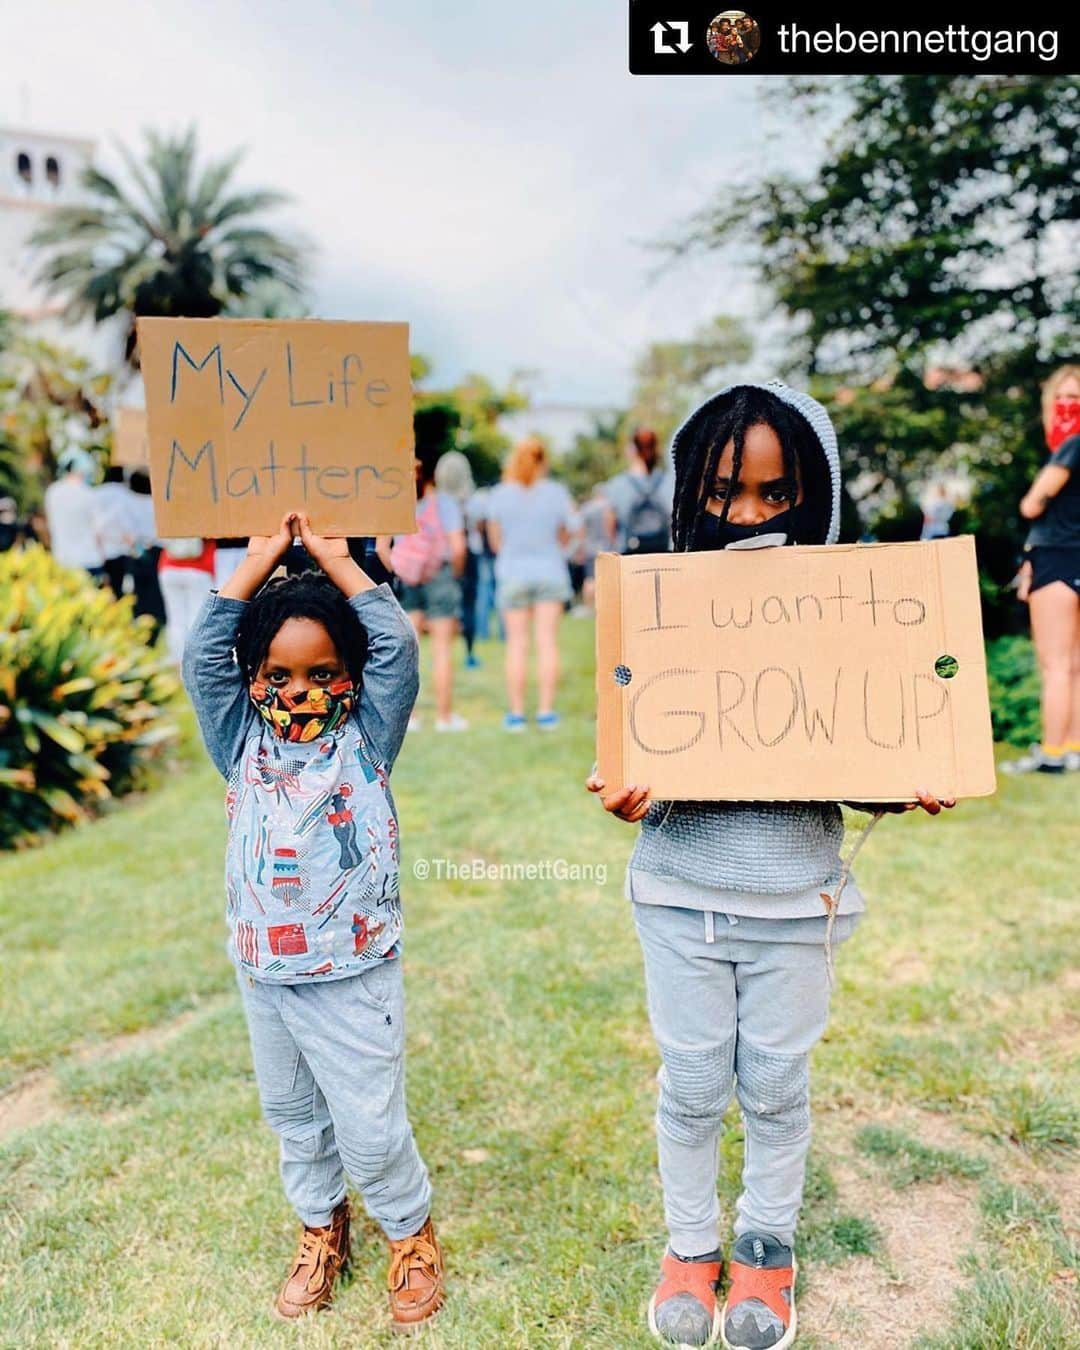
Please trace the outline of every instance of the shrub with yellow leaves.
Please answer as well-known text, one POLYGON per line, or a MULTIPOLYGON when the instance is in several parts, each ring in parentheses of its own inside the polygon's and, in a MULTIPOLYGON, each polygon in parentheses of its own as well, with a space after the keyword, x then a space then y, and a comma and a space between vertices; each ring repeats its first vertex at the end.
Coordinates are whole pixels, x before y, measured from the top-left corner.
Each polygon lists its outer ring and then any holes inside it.
POLYGON ((60 824, 87 819, 101 804, 139 787, 148 764, 178 732, 167 713, 179 690, 177 678, 159 652, 150 646, 152 619, 134 616, 131 596, 116 600, 110 591, 98 589, 85 573, 59 565, 46 550, 36 547, 0 554, 0 849, 10 848, 60 824))

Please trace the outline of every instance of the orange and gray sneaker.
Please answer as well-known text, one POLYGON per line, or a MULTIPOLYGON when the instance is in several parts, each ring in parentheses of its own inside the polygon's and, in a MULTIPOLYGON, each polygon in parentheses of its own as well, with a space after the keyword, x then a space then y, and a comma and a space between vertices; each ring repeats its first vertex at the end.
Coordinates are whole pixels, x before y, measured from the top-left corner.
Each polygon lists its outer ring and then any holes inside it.
POLYGON ((736 1240, 729 1266, 731 1284, 722 1314, 723 1345, 729 1350, 786 1350, 795 1340, 797 1323, 794 1290, 796 1269, 792 1249, 771 1235, 746 1233, 736 1240))
POLYGON ((329 1226, 312 1228, 305 1226, 302 1230, 298 1249, 291 1269, 273 1304, 272 1311, 278 1319, 293 1320, 326 1307, 332 1301, 334 1286, 338 1277, 348 1265, 350 1252, 350 1217, 349 1202, 346 1198, 334 1209, 329 1226))
POLYGON ((681 1258, 668 1249, 661 1262, 661 1278, 649 1304, 648 1323, 651 1333, 660 1340, 679 1347, 695 1347, 713 1344, 720 1334, 721 1317, 717 1294, 722 1272, 722 1261, 719 1252, 702 1258, 688 1259, 681 1258))
POLYGON ((445 1297, 442 1253, 430 1217, 416 1234, 401 1240, 389 1240, 391 1259, 387 1281, 393 1330, 410 1331, 431 1318, 441 1307, 445 1297))

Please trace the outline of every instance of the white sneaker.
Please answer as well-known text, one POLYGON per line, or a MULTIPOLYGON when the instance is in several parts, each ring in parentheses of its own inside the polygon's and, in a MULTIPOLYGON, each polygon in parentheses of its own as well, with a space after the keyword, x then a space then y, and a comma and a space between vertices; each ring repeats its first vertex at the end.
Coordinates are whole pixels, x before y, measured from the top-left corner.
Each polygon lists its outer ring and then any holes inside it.
POLYGON ((459 714, 455 713, 447 718, 436 718, 435 727, 436 732, 462 732, 468 728, 468 721, 459 714))
POLYGON ((410 716, 407 726, 407 732, 419 732, 422 728, 422 718, 415 714, 410 716))
POLYGON ((1060 774, 1065 773, 1067 766, 1067 756, 1053 757, 1047 756, 1039 744, 1032 744, 1028 754, 1017 759, 1003 762, 1000 766, 1002 772, 1013 775, 1033 773, 1060 774))
POLYGON ((1064 757, 1065 761, 1065 767, 1067 772, 1076 772, 1080 771, 1080 752, 1072 751, 1067 751, 1064 757))

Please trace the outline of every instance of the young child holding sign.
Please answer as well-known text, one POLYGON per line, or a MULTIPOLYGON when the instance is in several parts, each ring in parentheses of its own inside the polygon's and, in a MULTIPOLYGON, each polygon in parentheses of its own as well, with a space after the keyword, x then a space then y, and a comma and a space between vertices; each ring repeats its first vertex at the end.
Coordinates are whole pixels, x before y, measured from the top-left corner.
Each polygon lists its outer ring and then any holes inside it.
POLYGON ((348 1174, 390 1242, 389 1303, 394 1324, 410 1328, 436 1313, 443 1300, 442 1257, 430 1217, 430 1185, 406 1115, 397 820, 388 780, 418 689, 417 643, 412 627, 387 586, 375 586, 348 555, 346 541, 315 535, 306 516, 288 514, 275 536, 251 538, 246 557, 226 585, 208 598, 188 638, 183 673, 210 757, 228 782, 227 917, 264 1115, 280 1138, 282 1184, 303 1225, 299 1249, 273 1307, 277 1316, 292 1320, 327 1305, 349 1253, 348 1174), (324 575, 306 573, 265 584, 292 544, 294 530, 324 575))
MULTIPOLYGON (((633 785, 602 797, 606 810, 643 826, 628 867, 627 888, 644 955, 650 1018, 662 1057, 656 1127, 669 1242, 649 1311, 649 1327, 659 1339, 684 1346, 722 1342, 733 1350, 774 1350, 792 1345, 796 1332, 794 1235, 802 1198, 810 1133, 808 1054, 825 1029, 830 991, 825 953, 828 919, 821 896, 838 887, 843 824, 838 804, 781 802, 651 802, 647 785, 633 785), (719 1135, 733 1087, 744 1115, 746 1143, 726 1303, 717 1301, 723 1270, 716 1185, 719 1135)), ((702 405, 678 430, 671 446, 675 471, 674 546, 677 551, 837 542, 841 476, 835 432, 822 406, 805 394, 774 383, 728 387, 702 405)), ((854 884, 842 891, 834 929, 837 942, 850 935, 864 904, 854 884)), ((918 801, 931 815, 952 804, 919 790, 918 801)), ((604 795, 606 785, 593 773, 588 789, 604 795)), ((911 809, 916 804, 887 807, 861 806, 869 811, 911 809)))

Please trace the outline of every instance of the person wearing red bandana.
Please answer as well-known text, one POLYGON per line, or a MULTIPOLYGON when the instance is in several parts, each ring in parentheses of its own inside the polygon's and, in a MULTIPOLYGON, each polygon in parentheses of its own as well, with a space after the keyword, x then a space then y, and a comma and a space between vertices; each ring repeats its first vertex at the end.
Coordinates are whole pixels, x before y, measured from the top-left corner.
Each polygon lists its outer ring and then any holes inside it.
POLYGON ((1042 740, 1026 755, 1001 765, 1004 772, 1058 774, 1080 770, 1080 365, 1066 365, 1056 370, 1043 387, 1043 425, 1050 456, 1020 503, 1020 514, 1031 523, 1025 545, 1025 559, 1019 575, 1019 598, 1028 603, 1033 637, 1042 681, 1042 740))

